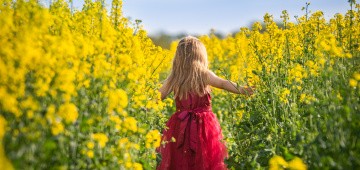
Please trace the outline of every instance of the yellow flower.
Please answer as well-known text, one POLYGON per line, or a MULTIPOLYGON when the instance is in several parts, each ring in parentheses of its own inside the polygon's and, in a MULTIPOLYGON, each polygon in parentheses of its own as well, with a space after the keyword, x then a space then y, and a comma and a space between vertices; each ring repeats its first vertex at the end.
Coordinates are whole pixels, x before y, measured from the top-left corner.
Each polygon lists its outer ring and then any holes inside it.
POLYGON ((307 167, 300 158, 296 157, 289 162, 286 162, 281 156, 275 155, 269 161, 269 170, 281 170, 285 169, 296 170, 306 170, 307 168, 307 167))
POLYGON ((75 86, 73 82, 75 79, 76 78, 75 73, 73 70, 69 69, 62 69, 58 74, 57 78, 55 82, 55 86, 60 90, 66 94, 65 96, 66 101, 70 101, 71 96, 75 93, 75 86))
POLYGON ((126 162, 125 165, 126 168, 131 168, 132 164, 131 162, 126 162))
POLYGON ((124 131, 129 130, 135 132, 138 130, 137 123, 136 119, 133 117, 128 117, 124 119, 123 123, 124 129, 123 129, 124 131))
POLYGON ((111 115, 109 119, 114 122, 114 123, 119 124, 122 122, 120 118, 118 118, 120 117, 116 115, 112 115, 112 117, 111 115))
POLYGON ((92 118, 89 119, 85 122, 89 125, 92 125, 94 123, 94 119, 92 118))
POLYGON ((6 130, 7 122, 4 117, 0 115, 0 141, 1 141, 5 134, 6 130))
POLYGON ((354 79, 351 78, 349 81, 349 85, 352 87, 356 87, 358 82, 354 79))
POLYGON ((301 84, 303 83, 302 79, 305 78, 307 78, 307 72, 306 74, 305 70, 302 65, 298 64, 295 64, 295 66, 289 70, 289 74, 288 83, 291 84, 295 82, 295 83, 299 83, 301 84))
POLYGON ((152 147, 156 148, 160 146, 161 136, 158 130, 152 130, 150 131, 149 131, 145 137, 146 137, 146 141, 145 145, 147 149, 148 148, 152 147))
POLYGON ((58 136, 57 135, 64 132, 64 127, 62 123, 57 121, 56 121, 52 123, 51 127, 51 131, 54 136, 58 136))
POLYGON ((66 103, 62 105, 59 108, 58 112, 57 112, 59 116, 63 119, 68 123, 73 123, 77 120, 78 116, 78 112, 76 106, 74 104, 70 103, 66 103))
POLYGON ((281 93, 279 97, 280 97, 280 101, 281 101, 286 104, 287 102, 288 104, 288 99, 287 99, 290 94, 290 90, 286 88, 284 88, 281 93))
POLYGON ((343 99, 340 93, 338 91, 337 96, 337 97, 341 102, 343 99))
POLYGON ((1 87, 0 88, 0 104, 1 102, 4 109, 4 111, 8 111, 14 114, 17 118, 21 116, 23 114, 17 106, 18 104, 18 102, 15 95, 8 94, 6 89, 1 87))
POLYGON ((93 158, 94 156, 94 152, 91 150, 90 150, 86 152, 86 154, 89 158, 93 158))
POLYGON ((90 149, 93 149, 94 147, 94 143, 90 141, 90 142, 87 143, 87 147, 90 149))
POLYGON ((289 95, 290 94, 290 90, 286 89, 283 91, 283 95, 289 95))
POLYGON ((37 101, 32 98, 33 97, 28 97, 27 99, 21 102, 21 107, 25 109, 28 109, 32 111, 36 111, 39 107, 37 101))
POLYGON ((237 110, 239 111, 235 114, 238 116, 239 120, 241 120, 243 116, 244 112, 244 110, 237 110))
POLYGON ((120 149, 121 148, 126 148, 127 149, 129 145, 129 139, 125 137, 126 138, 122 138, 118 141, 120 149))
POLYGON ((122 128, 121 127, 120 124, 116 124, 115 126, 115 130, 118 131, 122 128))
POLYGON ((306 97, 306 94, 302 93, 300 96, 300 102, 304 102, 306 97))
POLYGON ((269 161, 269 170, 275 170, 284 169, 288 167, 288 163, 280 156, 276 155, 272 157, 269 161))
POLYGON ((6 156, 2 145, 0 141, 0 169, 3 170, 12 170, 14 169, 11 162, 6 156))
POLYGON ((300 102, 307 104, 309 104, 317 100, 316 98, 310 95, 309 95, 302 93, 300 96, 300 102))
POLYGON ((113 91, 109 91, 108 100, 108 112, 111 113, 114 109, 118 112, 120 113, 126 107, 128 103, 128 99, 127 95, 125 91, 121 89, 117 89, 113 91))
POLYGON ((92 138, 97 141, 100 147, 103 148, 104 148, 106 144, 108 141, 108 137, 103 133, 94 133, 96 134, 92 134, 92 138))
POLYGON ((360 73, 354 73, 353 78, 354 76, 355 80, 359 81, 360 79, 360 73))
POLYGON ((137 162, 133 163, 133 169, 136 170, 143 170, 142 164, 136 163, 137 162))
POLYGON ((307 168, 307 167, 300 158, 296 157, 295 158, 291 160, 288 164, 288 168, 291 170, 306 170, 307 168))
POLYGON ((310 60, 306 62, 307 67, 308 66, 310 73, 310 75, 316 76, 320 74, 318 72, 319 68, 317 63, 316 65, 312 60, 310 60))
POLYGON ((140 148, 139 144, 133 144, 132 147, 137 150, 140 150, 140 148))
POLYGON ((28 120, 29 119, 32 119, 34 116, 34 112, 30 110, 28 110, 26 115, 27 115, 28 120))

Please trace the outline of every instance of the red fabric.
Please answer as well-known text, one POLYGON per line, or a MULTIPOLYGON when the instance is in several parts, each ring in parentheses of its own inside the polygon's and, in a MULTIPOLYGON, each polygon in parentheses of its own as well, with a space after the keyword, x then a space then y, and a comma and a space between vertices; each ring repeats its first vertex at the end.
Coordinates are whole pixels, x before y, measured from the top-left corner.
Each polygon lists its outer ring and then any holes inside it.
POLYGON ((209 93, 201 97, 194 94, 189 94, 187 100, 180 100, 176 99, 176 106, 177 110, 170 118, 166 125, 169 129, 164 129, 162 139, 162 145, 155 150, 161 155, 162 160, 157 167, 158 170, 218 170, 227 169, 224 160, 228 155, 225 145, 222 142, 222 137, 220 124, 211 109, 211 97, 209 93), (176 142, 171 142, 172 137, 176 138, 176 142))

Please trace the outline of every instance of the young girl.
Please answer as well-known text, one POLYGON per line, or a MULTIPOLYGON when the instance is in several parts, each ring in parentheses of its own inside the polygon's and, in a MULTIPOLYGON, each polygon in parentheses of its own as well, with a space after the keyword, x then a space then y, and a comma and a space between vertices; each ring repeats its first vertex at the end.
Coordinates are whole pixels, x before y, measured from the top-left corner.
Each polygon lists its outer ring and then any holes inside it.
POLYGON ((161 161, 157 168, 159 170, 169 169, 174 170, 194 169, 195 170, 212 169, 216 170, 221 169, 227 169, 223 159, 228 156, 226 148, 222 141, 221 129, 217 119, 212 111, 211 106, 210 86, 227 90, 234 93, 251 95, 253 92, 252 88, 238 87, 235 83, 217 77, 213 72, 208 69, 207 54, 205 47, 197 38, 188 35, 179 42, 174 59, 171 73, 159 90, 161 93, 161 98, 164 99, 170 92, 174 92, 176 104, 176 112, 170 118, 166 125, 168 129, 163 130, 162 143, 156 150, 161 156, 161 161))

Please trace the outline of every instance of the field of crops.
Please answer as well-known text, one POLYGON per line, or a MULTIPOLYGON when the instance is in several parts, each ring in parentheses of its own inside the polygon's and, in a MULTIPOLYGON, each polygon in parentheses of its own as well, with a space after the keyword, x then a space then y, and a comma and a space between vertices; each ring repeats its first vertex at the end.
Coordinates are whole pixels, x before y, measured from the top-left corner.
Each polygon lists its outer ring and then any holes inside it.
MULTIPOLYGON (((155 150, 160 144, 161 132, 170 115, 175 111, 172 96, 162 101, 158 92, 161 82, 168 75, 177 42, 172 43, 170 51, 155 46, 139 23, 132 23, 122 16, 122 0, 112 0, 111 11, 107 11, 102 1, 86 0, 82 9, 73 11, 65 0, 55 0, 49 8, 43 6, 36 0, 0 0, 0 169, 155 169, 157 161, 161 159, 155 150)), ((272 14, 264 14, 263 23, 257 22, 250 28, 240 28, 239 32, 221 39, 212 34, 199 37, 207 48, 210 68, 219 76, 241 84, 255 85, 257 89, 255 95, 248 97, 233 94, 213 88, 212 107, 220 122, 229 153, 228 168, 240 169, 351 169, 360 165, 360 5, 351 0, 347 14, 337 14, 327 21, 321 11, 308 12, 308 3, 304 8, 304 15, 296 17, 296 23, 290 22, 288 13, 283 10, 281 28, 274 22, 272 14)))

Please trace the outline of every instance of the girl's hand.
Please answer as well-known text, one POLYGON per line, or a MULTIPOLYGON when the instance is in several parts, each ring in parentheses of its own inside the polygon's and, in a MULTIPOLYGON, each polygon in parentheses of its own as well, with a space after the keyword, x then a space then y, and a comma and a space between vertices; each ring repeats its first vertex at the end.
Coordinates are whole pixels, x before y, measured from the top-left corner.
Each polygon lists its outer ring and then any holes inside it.
POLYGON ((244 86, 243 89, 245 95, 252 96, 250 95, 254 94, 255 90, 255 86, 250 86, 252 87, 246 86, 244 86))

